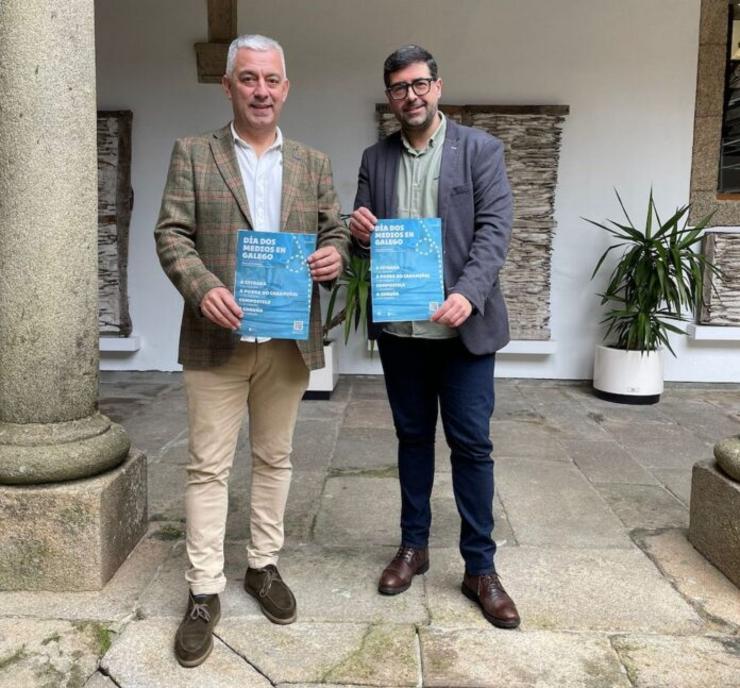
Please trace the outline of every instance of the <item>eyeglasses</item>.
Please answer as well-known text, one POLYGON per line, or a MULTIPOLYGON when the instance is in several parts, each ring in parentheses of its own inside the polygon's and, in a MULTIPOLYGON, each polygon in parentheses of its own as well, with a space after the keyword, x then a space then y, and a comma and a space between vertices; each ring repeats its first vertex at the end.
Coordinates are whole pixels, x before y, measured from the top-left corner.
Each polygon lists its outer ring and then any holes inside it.
POLYGON ((410 87, 417 96, 421 96, 426 95, 430 91, 432 83, 437 79, 429 78, 418 78, 410 82, 401 82, 391 85, 386 91, 392 100, 402 100, 406 98, 410 87))

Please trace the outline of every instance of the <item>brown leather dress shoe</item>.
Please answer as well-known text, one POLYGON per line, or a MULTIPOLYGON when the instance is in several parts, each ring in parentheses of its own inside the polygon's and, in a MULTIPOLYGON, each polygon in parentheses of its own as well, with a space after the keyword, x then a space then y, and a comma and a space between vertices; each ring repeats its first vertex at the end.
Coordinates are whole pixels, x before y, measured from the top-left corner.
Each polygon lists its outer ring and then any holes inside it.
POLYGON ((426 573, 429 567, 428 548, 416 549, 402 545, 392 560, 384 570, 380 578, 378 589, 381 594, 394 595, 406 591, 410 586, 414 575, 426 573))
POLYGON ((291 624, 297 619, 297 607, 294 595, 282 578, 275 565, 269 565, 261 569, 247 568, 244 580, 244 589, 257 600, 264 615, 275 624, 291 624))
POLYGON ((479 576, 473 576, 465 573, 461 589, 464 594, 479 605, 485 618, 494 625, 501 628, 510 629, 516 628, 520 623, 520 618, 514 602, 504 589, 497 574, 491 574, 479 576))
POLYGON ((213 630, 220 617, 220 602, 217 594, 199 595, 195 598, 191 593, 188 599, 187 612, 176 633, 175 642, 175 655, 178 662, 185 667, 195 667, 204 662, 213 649, 213 630))

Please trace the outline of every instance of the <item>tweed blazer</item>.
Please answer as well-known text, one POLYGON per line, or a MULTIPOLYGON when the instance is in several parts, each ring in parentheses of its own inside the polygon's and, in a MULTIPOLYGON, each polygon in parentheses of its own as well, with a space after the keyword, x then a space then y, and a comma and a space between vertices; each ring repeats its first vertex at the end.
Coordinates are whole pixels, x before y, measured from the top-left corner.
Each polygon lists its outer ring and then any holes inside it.
MULTIPOLYGON (((458 124, 448 118, 442 155, 438 188, 438 214, 442 220, 444 281, 446 294, 459 293, 466 297, 473 307, 472 315, 457 329, 462 342, 470 353, 478 355, 494 353, 510 341, 507 311, 498 279, 507 254, 512 232, 513 203, 504 160, 504 146, 500 140, 480 130, 458 124)), ((354 207, 366 206, 377 218, 393 218, 397 216, 397 178, 402 145, 400 132, 396 132, 365 150, 362 158, 354 207)), ((369 323, 369 337, 376 338, 382 329, 382 323, 369 323)), ((363 250, 355 241, 354 250, 362 254, 363 250)))
MULTIPOLYGON (((200 303, 207 292, 216 287, 225 287, 234 293, 237 229, 254 229, 229 124, 220 130, 203 135, 178 139, 174 146, 158 221, 154 232, 158 256, 163 269, 183 297, 185 303, 180 336, 178 361, 186 368, 202 369, 220 365, 228 361, 239 339, 238 334, 214 324, 200 313, 200 303)), ((334 188, 330 161, 324 154, 291 140, 283 139, 283 173, 280 223, 282 231, 317 234, 317 247, 336 246, 346 266, 349 250, 349 232, 340 217, 340 208, 334 188)), ((324 366, 321 317, 318 288, 314 282, 312 295, 309 340, 296 342, 307 366, 312 369, 324 366)))

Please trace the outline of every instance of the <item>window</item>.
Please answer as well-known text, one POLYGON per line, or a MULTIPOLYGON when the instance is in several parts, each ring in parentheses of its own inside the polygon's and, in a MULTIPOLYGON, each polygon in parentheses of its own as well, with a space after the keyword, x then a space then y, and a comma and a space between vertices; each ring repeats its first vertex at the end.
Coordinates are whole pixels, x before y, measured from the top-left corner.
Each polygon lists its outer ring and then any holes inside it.
POLYGON ((722 126, 722 137, 719 166, 719 179, 718 190, 722 193, 740 193, 740 3, 732 3, 729 8, 728 19, 728 44, 725 79, 726 78, 722 126))

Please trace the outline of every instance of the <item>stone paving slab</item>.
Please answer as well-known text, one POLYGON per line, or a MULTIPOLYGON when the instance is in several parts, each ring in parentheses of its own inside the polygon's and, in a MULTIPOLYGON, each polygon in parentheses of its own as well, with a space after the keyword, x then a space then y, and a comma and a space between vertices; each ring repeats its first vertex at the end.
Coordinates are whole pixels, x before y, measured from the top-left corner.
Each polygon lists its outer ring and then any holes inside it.
POLYGON ((387 400, 387 393, 383 377, 381 375, 373 376, 365 376, 360 375, 356 376, 352 376, 352 401, 367 400, 387 400))
MULTIPOLYGON (((366 471, 377 471, 377 469, 393 468, 397 467, 397 441, 395 430, 386 428, 343 427, 340 430, 332 462, 332 472, 342 472, 349 471, 356 473, 366 471)), ((435 442, 435 471, 440 472, 450 472, 450 451, 443 434, 442 423, 438 421, 435 442)))
POLYGON ((344 427, 351 428, 365 428, 394 429, 391 413, 387 399, 371 399, 369 400, 362 400, 352 401, 347 404, 344 420, 344 427))
POLYGON ((151 399, 143 397, 114 396, 99 399, 98 405, 99 411, 114 422, 119 424, 128 423, 130 419, 151 405, 151 399))
POLYGON ((287 626, 277 626, 268 621, 254 622, 237 619, 223 621, 218 625, 217 634, 224 642, 274 683, 288 682, 331 683, 343 684, 351 682, 375 686, 416 686, 420 675, 415 627, 410 625, 401 626, 389 624, 371 626, 346 623, 337 624, 327 623, 316 624, 298 623, 287 626))
POLYGON ((335 448, 338 430, 336 422, 329 420, 325 421, 311 420, 309 421, 297 421, 293 439, 293 449, 291 460, 295 470, 319 470, 329 468, 335 448))
POLYGON ((495 382, 495 399, 494 418, 501 420, 537 420, 543 418, 534 411, 531 403, 524 395, 516 382, 511 380, 497 379, 495 382))
POLYGON ((395 467, 397 463, 397 438, 394 430, 385 428, 347 427, 342 427, 339 433, 333 457, 332 466, 339 469, 376 469, 382 467, 395 467))
POLYGON ((734 632, 740 634, 740 591, 715 567, 694 549, 683 530, 670 530, 656 535, 646 535, 641 539, 641 543, 663 573, 673 584, 682 595, 709 617, 729 625, 734 632))
POLYGON ((116 684, 111 681, 111 679, 99 672, 97 672, 84 684, 84 688, 117 688, 116 684))
POLYGON ((463 629, 447 629, 434 627, 421 629, 420 634, 424 682, 424 686, 444 688, 499 688, 503 685, 512 688, 630 688, 630 683, 608 639, 604 637, 539 631, 525 633, 492 629, 487 631, 463 629))
POLYGON ((678 499, 688 507, 690 502, 691 486, 691 470, 687 468, 680 468, 678 469, 653 469, 652 473, 658 481, 662 484, 678 499))
POLYGON ((688 527, 689 521, 689 513, 687 507, 661 486, 643 485, 604 484, 595 486, 617 516, 628 529, 642 528, 647 529, 675 528, 688 527))
POLYGON ((603 440, 590 440, 582 438, 561 440, 562 445, 568 455, 587 478, 594 483, 621 483, 655 485, 659 483, 652 473, 638 463, 615 441, 604 436, 603 440))
POLYGON ((134 415, 124 420, 123 424, 131 440, 133 446, 144 451, 152 462, 159 458, 160 452, 170 442, 178 438, 185 438, 187 434, 187 409, 185 399, 181 391, 176 390, 169 393, 165 393, 134 415))
POLYGON ((737 388, 730 390, 711 389, 701 394, 702 398, 711 404, 721 409, 726 413, 740 422, 740 394, 737 388))
MULTIPOLYGON (((320 544, 341 547, 362 547, 366 545, 397 547, 400 542, 400 487, 397 477, 368 477, 361 475, 331 477, 327 480, 314 532, 315 541, 320 544)), ((431 501, 432 515, 432 525, 430 537, 430 546, 449 546, 459 541, 460 519, 454 499, 450 474, 437 473, 431 501)), ((515 541, 515 537, 500 501, 496 498, 494 502, 494 517, 495 521, 494 538, 498 541, 515 541)))
POLYGON ((604 429, 607 423, 648 425, 659 424, 676 424, 674 420, 664 412, 661 404, 651 405, 637 405, 616 403, 592 397, 586 400, 581 399, 581 406, 586 409, 587 415, 604 429))
POLYGON ((523 545, 538 545, 548 547, 612 547, 629 548, 633 546, 626 534, 622 525, 595 489, 574 465, 553 462, 524 460, 502 460, 496 463, 496 487, 518 542, 523 545))
POLYGON ((300 404, 297 421, 304 421, 317 420, 322 421, 330 420, 339 421, 343 417, 345 410, 346 402, 342 401, 338 401, 333 398, 330 400, 308 400, 300 404))
POLYGON ((702 399, 684 399, 677 400, 665 400, 660 403, 661 410, 677 423, 698 437, 712 444, 727 437, 740 433, 740 418, 734 418, 724 409, 720 410, 714 405, 702 399))
POLYGON ((155 372, 151 376, 137 379, 132 378, 122 371, 118 371, 122 374, 117 379, 113 379, 109 371, 102 372, 99 387, 99 398, 104 399, 114 396, 119 397, 135 397, 154 398, 165 390, 182 389, 182 375, 169 373, 167 378, 157 377, 155 372))
MULTIPOLYGON (((331 684, 323 683, 319 684, 297 683, 281 683, 276 685, 276 688, 363 688, 361 685, 344 683, 340 685, 338 684, 331 684)), ((383 688, 403 688, 395 684, 386 684, 383 688)))
MULTIPOLYGON (((412 586, 411 590, 394 598, 377 594, 377 579, 397 548, 374 547, 367 550, 337 549, 312 546, 294 548, 286 547, 279 561, 280 572, 295 594, 298 605, 298 619, 302 622, 333 622, 406 624, 427 623, 429 616, 424 604, 423 586, 412 586)), ((146 618, 174 617, 180 618, 184 612, 187 598, 187 586, 183 577, 187 566, 183 543, 178 543, 171 556, 160 569, 157 576, 142 597, 140 608, 141 615, 146 618)), ((243 578, 246 567, 246 553, 243 544, 231 543, 225 549, 227 586, 221 600, 223 619, 243 617, 255 619, 263 618, 256 601, 242 590, 243 578)))
POLYGON ((186 477, 185 465, 178 460, 187 456, 187 447, 178 447, 172 449, 160 460, 155 468, 149 467, 147 484, 148 490, 148 504, 150 520, 168 520, 173 521, 184 517, 184 493, 186 477))
POLYGON ((612 420, 611 416, 603 424, 608 433, 620 443, 638 463, 648 468, 691 468, 696 461, 712 456, 713 443, 698 438, 688 430, 673 423, 623 422, 612 420))
POLYGON ((134 613, 138 599, 155 576, 158 569, 166 560, 172 547, 172 542, 154 540, 146 536, 134 550, 102 591, 78 592, 48 592, 0 591, 0 607, 2 614, 38 618, 57 618, 75 621, 80 620, 121 621, 134 613))
POLYGON ((299 604, 299 620, 309 622, 335 622, 409 624, 428 623, 429 616, 424 602, 422 586, 416 586, 402 595, 392 597, 381 595, 377 592, 378 577, 397 549, 376 547, 358 550, 305 547, 282 559, 281 572, 290 582, 299 604))
MULTIPOLYGON (((285 541, 293 545, 310 541, 315 518, 320 505, 326 475, 324 471, 304 470, 294 470, 284 519, 285 541)), ((249 537, 250 503, 250 477, 246 476, 241 480, 229 480, 229 509, 226 532, 226 541, 244 540, 249 537)))
POLYGON ((565 450, 558 440, 558 433, 548 426, 538 422, 503 420, 496 420, 495 415, 491 427, 491 434, 494 446, 494 458, 498 460, 504 458, 537 458, 544 461, 571 462, 565 450))
POLYGON ((100 376, 101 385, 110 384, 117 384, 127 385, 139 382, 144 382, 150 384, 154 383, 171 384, 174 386, 182 386, 182 373, 178 372, 154 371, 101 371, 100 376))
MULTIPOLYGON (((336 420, 302 420, 296 422, 293 439, 293 448, 291 459, 294 469, 307 470, 325 470, 330 464, 337 438, 338 424, 336 420)), ((235 468, 238 464, 248 465, 251 460, 250 453, 248 431, 248 421, 245 413, 245 422, 239 437, 234 464, 235 468)))
MULTIPOLYGON (((496 566, 505 587, 516 603, 522 618, 522 629, 529 630, 591 631, 639 631, 661 633, 701 633, 705 625, 689 604, 664 580, 648 558, 639 551, 605 550, 544 549, 519 546, 499 548, 496 555, 496 566)), ((429 572, 424 576, 427 601, 433 626, 489 628, 489 624, 483 617, 477 605, 466 598, 460 591, 464 567, 457 550, 439 550, 431 552, 429 572)))
POLYGON ((609 436, 602 426, 598 414, 591 413, 582 408, 575 406, 570 401, 571 405, 553 408, 541 408, 540 412, 544 414, 545 422, 556 431, 560 440, 575 440, 579 439, 597 441, 609 439, 609 436))
POLYGON ((71 622, 60 620, 45 620, 6 618, 0 620, 0 688, 33 688, 37 686, 47 688, 83 686, 87 680, 96 670, 99 658, 107 648, 109 636, 105 626, 94 622, 71 622))
MULTIPOLYGON (((540 387, 528 383, 520 386, 522 393, 530 402, 534 411, 543 418, 545 423, 558 433, 558 436, 567 439, 581 439, 601 440, 607 437, 600 424, 603 418, 597 409, 592 408, 587 404, 580 403, 584 396, 583 388, 576 386, 540 387)), ((587 396, 593 396, 590 391, 587 396)))
POLYGON ((176 661, 173 650, 174 635, 179 621, 173 620, 149 620, 132 622, 101 660, 101 667, 120 688, 204 688, 270 688, 270 682, 256 670, 216 638, 214 649, 206 662, 197 668, 183 668, 176 661))
POLYGON ((367 477, 360 475, 350 477, 338 476, 327 479, 317 520, 314 535, 317 543, 327 545, 357 547, 366 541, 370 545, 397 546, 399 542, 400 490, 398 479, 394 477, 367 477))
POLYGON ((740 639, 725 637, 693 637, 685 638, 629 635, 616 637, 612 641, 624 664, 634 688, 740 688, 740 639))

